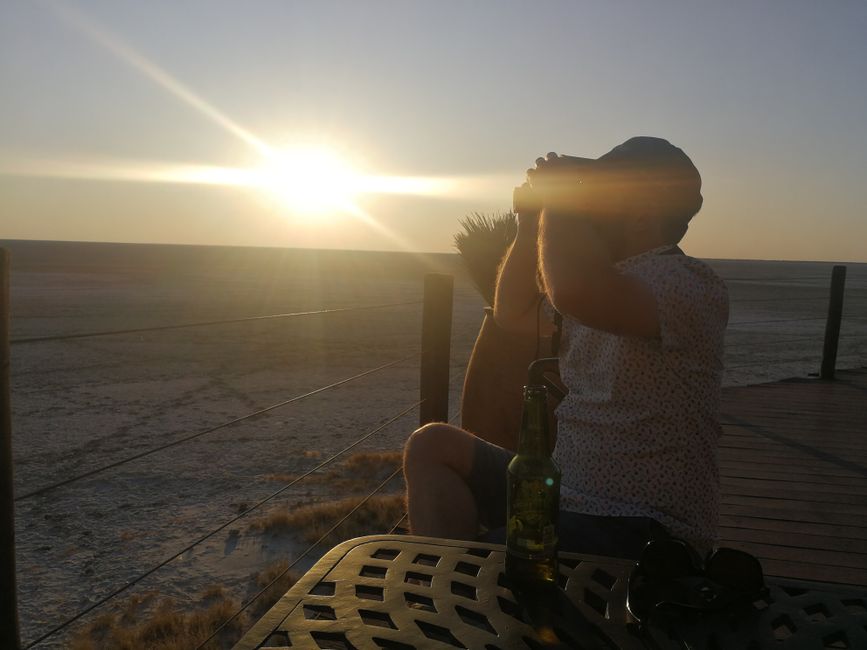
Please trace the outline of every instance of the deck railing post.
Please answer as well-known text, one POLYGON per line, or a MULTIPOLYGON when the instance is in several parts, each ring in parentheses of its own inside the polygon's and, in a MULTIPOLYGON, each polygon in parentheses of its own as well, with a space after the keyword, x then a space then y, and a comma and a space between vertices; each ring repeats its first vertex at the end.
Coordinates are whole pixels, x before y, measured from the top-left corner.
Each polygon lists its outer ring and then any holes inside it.
POLYGON ((432 422, 448 422, 449 372, 453 301, 453 276, 445 274, 426 274, 424 282, 424 301, 422 325, 422 351, 420 377, 420 397, 421 401, 419 423, 423 425, 432 422))
POLYGON ((20 647, 17 602, 16 571, 15 567, 13 469, 11 434, 10 361, 10 346, 9 255, 7 250, 0 248, 0 509, 2 513, 0 521, 0 648, 16 650, 20 647))
POLYGON ((846 273, 846 266, 840 265, 835 265, 832 270, 831 285, 828 314, 826 322, 820 378, 826 380, 833 380, 835 375, 835 369, 841 323, 846 273))

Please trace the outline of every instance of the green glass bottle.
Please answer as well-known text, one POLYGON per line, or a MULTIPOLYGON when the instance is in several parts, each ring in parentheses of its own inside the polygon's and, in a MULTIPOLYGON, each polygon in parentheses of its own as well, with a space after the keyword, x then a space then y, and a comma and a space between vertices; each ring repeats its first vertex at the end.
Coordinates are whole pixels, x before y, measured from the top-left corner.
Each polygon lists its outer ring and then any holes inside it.
POLYGON ((558 569, 557 561, 559 500, 561 472, 551 457, 548 432, 547 391, 543 385, 531 384, 525 387, 522 423, 516 454, 509 464, 507 472, 507 535, 505 569, 507 578, 516 586, 527 591, 543 590, 556 584, 558 569))

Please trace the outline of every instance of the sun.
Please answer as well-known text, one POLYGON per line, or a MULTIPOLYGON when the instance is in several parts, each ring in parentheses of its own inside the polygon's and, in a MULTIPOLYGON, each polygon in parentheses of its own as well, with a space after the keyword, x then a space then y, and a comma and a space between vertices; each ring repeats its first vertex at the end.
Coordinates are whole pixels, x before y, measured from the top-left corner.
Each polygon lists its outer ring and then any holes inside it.
POLYGON ((334 150, 323 146, 299 146, 271 151, 254 171, 255 184, 278 201, 280 205, 295 216, 323 218, 340 213, 356 214, 359 210, 355 202, 362 189, 362 176, 348 161, 334 150))

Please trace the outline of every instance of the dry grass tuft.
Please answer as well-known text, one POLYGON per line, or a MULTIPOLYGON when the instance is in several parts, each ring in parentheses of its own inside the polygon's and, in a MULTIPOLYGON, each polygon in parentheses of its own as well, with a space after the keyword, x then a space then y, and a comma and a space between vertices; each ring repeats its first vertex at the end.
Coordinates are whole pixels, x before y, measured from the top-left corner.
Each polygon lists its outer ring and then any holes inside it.
POLYGON ((488 215, 475 212, 460 220, 462 230, 454 236, 455 247, 466 265, 469 275, 488 305, 493 305, 497 272, 502 261, 517 232, 517 224, 516 215, 511 212, 488 215))
MULTIPOLYGON (((132 595, 114 612, 100 615, 75 634, 70 643, 71 650, 95 650, 105 648, 116 650, 174 650, 178 648, 194 648, 240 608, 240 603, 230 598, 224 586, 217 584, 201 592, 198 607, 188 607, 168 598, 157 602, 158 594, 153 592, 132 595)), ((341 500, 275 511, 252 522, 249 528, 262 532, 300 532, 305 541, 313 543, 361 501, 363 496, 352 496, 341 500)), ((357 453, 328 472, 311 476, 337 490, 366 493, 398 467, 401 461, 401 451, 357 453)), ((255 575, 251 595, 276 580, 250 608, 232 621, 205 647, 209 650, 217 650, 234 644, 249 626, 276 603, 298 578, 292 572, 281 575, 289 563, 283 559, 255 575)), ((375 495, 322 543, 333 545, 351 537, 386 532, 404 513, 404 496, 399 495, 375 495)), ((321 457, 321 452, 306 452, 305 456, 315 458, 321 457)), ((283 481, 291 477, 272 475, 266 478, 283 481)), ((246 509, 247 504, 237 504, 238 509, 246 509)))
POLYGON ((402 461, 402 451, 385 451, 383 452, 363 452, 357 453, 347 458, 339 467, 343 471, 374 473, 386 475, 398 467, 402 461))
MULTIPOLYGON (((178 603, 171 599, 164 599, 151 608, 158 595, 155 591, 131 595, 116 612, 101 614, 71 639, 70 650, 94 650, 108 648, 115 650, 176 650, 180 648, 194 648, 240 608, 240 603, 228 597, 226 587, 216 583, 201 592, 199 607, 190 611, 182 611, 178 603)), ((297 580, 297 574, 288 571, 261 595, 251 607, 231 622, 205 647, 209 650, 217 650, 234 644, 252 623, 270 609, 297 580)), ((254 575, 250 592, 257 592, 283 573, 288 566, 287 560, 280 560, 254 575)))
MULTIPOLYGON (((402 451, 385 451, 383 452, 362 452, 352 455, 334 467, 320 473, 315 473, 304 479, 307 484, 327 484, 336 491, 344 492, 366 492, 400 466, 402 459, 402 451)), ((286 474, 268 474, 263 477, 268 480, 280 483, 288 483, 296 479, 298 475, 286 474)))
POLYGON ((201 597, 203 601, 213 601, 226 598, 226 590, 224 586, 220 584, 215 584, 203 590, 201 597))
MULTIPOLYGON (((168 598, 161 600, 150 613, 140 611, 156 598, 156 594, 135 595, 126 600, 117 612, 102 614, 74 635, 69 646, 72 650, 95 650, 105 648, 116 650, 137 650, 144 648, 151 650, 175 650, 179 648, 194 648, 240 608, 240 603, 227 597, 222 585, 215 585, 203 592, 201 607, 190 611, 183 611, 177 602, 168 598)), ((205 647, 211 650, 217 650, 238 640, 249 624, 248 616, 242 614, 228 625, 205 647)))
MULTIPOLYGON (((304 506, 288 510, 278 510, 252 522, 251 529, 262 532, 300 532, 304 540, 310 543, 314 542, 361 501, 363 497, 355 496, 335 501, 304 506)), ((403 515, 405 508, 404 498, 402 494, 396 495, 375 495, 370 499, 356 512, 322 542, 327 545, 333 545, 350 538, 366 535, 387 532, 396 521, 403 515)))

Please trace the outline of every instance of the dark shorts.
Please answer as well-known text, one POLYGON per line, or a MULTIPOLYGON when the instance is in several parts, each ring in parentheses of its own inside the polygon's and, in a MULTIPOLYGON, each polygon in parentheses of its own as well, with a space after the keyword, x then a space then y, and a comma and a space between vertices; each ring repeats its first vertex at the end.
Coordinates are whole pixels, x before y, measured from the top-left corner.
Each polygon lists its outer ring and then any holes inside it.
MULTIPOLYGON (((558 528, 560 540, 559 547, 561 551, 637 559, 649 540, 669 537, 666 529, 654 519, 647 517, 596 516, 561 510, 558 528)), ((477 438, 471 474, 467 481, 468 485, 474 496, 480 522, 487 530, 479 539, 485 541, 504 544, 506 535, 505 527, 507 499, 506 469, 514 453, 477 438)))

